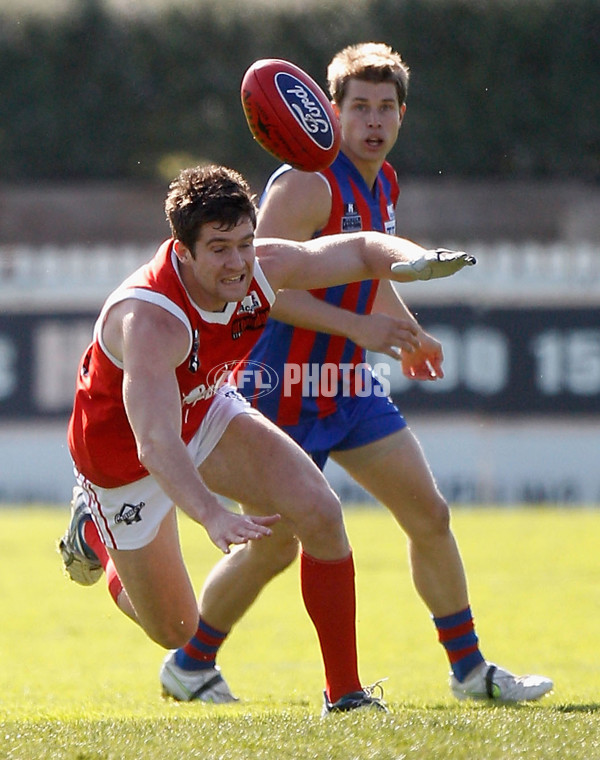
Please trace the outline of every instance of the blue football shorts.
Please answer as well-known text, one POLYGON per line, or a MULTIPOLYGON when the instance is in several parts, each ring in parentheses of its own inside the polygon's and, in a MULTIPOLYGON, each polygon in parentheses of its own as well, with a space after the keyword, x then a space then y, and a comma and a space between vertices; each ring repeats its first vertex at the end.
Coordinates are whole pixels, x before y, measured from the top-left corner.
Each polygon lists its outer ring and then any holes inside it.
POLYGON ((299 444, 311 457, 319 469, 323 470, 331 451, 341 451, 353 449, 374 442, 405 428, 407 424, 399 409, 387 396, 370 394, 369 396, 356 396, 339 398, 337 411, 323 418, 313 418, 292 426, 281 426, 283 430, 299 444))

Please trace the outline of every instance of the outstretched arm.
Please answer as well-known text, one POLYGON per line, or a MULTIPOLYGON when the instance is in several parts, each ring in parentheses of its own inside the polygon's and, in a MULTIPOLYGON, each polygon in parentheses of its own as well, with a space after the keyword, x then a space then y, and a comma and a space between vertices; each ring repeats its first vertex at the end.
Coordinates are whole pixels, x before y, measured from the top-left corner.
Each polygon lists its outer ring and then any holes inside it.
POLYGON ((288 288, 305 290, 333 286, 366 279, 386 279, 405 282, 451 276, 464 267, 475 264, 475 258, 463 252, 454 252, 443 249, 428 250, 406 239, 375 232, 364 232, 326 236, 303 243, 274 239, 256 241, 257 253, 264 271, 274 290, 288 288))
MULTIPOLYGON (((389 316, 381 314, 362 315, 330 304, 315 297, 307 291, 295 290, 281 290, 270 314, 278 320, 303 328, 347 337, 366 349, 387 354, 394 358, 399 358, 400 352, 409 352, 418 346, 414 319, 399 319, 394 315, 389 316)), ((271 187, 261 206, 258 219, 257 234, 261 236, 278 237, 299 241, 309 240, 327 224, 331 211, 331 197, 328 184, 321 175, 291 170, 282 174, 271 187)))
POLYGON ((365 349, 386 355, 401 361, 403 373, 407 378, 414 380, 434 380, 443 377, 443 355, 441 343, 422 328, 389 281, 380 281, 372 314, 359 314, 330 304, 315 297, 307 291, 287 290, 278 292, 277 300, 271 313, 276 319, 306 329, 346 336, 365 349))
MULTIPOLYGON (((389 282, 382 280, 379 285, 373 314, 363 315, 326 303, 305 291, 295 290, 280 291, 271 313, 276 319, 304 328, 348 337, 362 347, 402 360, 403 371, 406 376, 415 379, 433 379, 444 376, 441 369, 442 352, 440 343, 422 329, 389 282)), ((291 170, 282 174, 271 187, 262 204, 258 218, 257 235, 298 240, 309 240, 326 224, 331 212, 331 195, 327 184, 321 175, 291 170)))
POLYGON ((278 520, 277 516, 262 518, 236 514, 224 508, 203 482, 181 438, 181 407, 175 369, 188 352, 188 336, 183 324, 158 306, 140 301, 127 301, 115 306, 107 319, 108 335, 113 344, 108 346, 124 364, 123 393, 125 407, 136 442, 140 461, 174 503, 194 520, 204 526, 215 545, 227 554, 230 544, 240 544, 271 534, 269 526, 278 520))
MULTIPOLYGON (((347 337, 368 350, 386 354, 397 359, 401 352, 411 352, 418 347, 418 325, 411 315, 405 318, 380 313, 360 314, 328 303, 315 297, 307 291, 293 290, 285 290, 279 292, 271 314, 276 319, 303 328, 347 337)), ((386 283, 381 281, 379 289, 386 283)))

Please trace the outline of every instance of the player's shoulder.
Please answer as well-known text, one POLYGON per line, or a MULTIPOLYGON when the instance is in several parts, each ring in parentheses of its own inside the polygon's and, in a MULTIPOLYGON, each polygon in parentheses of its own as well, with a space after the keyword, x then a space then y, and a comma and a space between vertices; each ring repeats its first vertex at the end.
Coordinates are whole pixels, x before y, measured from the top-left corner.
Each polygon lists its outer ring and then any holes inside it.
POLYGON ((271 178, 265 190, 265 197, 272 193, 282 194, 293 193, 296 198, 303 196, 311 197, 315 194, 322 197, 330 194, 330 190, 328 182, 325 177, 321 172, 306 172, 289 167, 282 171, 275 173, 271 178))
POLYGON ((319 173, 302 172, 291 168, 278 176, 265 193, 262 200, 258 219, 257 236, 274 236, 297 240, 308 240, 327 222, 331 206, 331 197, 330 188, 319 173))
POLYGON ((396 170, 390 162, 386 160, 383 163, 379 172, 384 175, 387 179, 397 184, 398 182, 398 175, 396 170))

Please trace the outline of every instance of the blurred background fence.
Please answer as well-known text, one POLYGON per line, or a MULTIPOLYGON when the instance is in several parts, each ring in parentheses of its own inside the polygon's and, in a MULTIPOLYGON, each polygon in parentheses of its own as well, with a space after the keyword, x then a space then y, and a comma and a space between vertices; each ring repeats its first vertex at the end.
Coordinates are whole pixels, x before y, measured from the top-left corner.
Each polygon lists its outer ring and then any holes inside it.
POLYGON ((283 57, 298 63, 325 86, 325 68, 333 53, 347 44, 370 39, 386 41, 401 52, 412 70, 407 119, 393 157, 401 172, 410 175, 512 178, 547 177, 596 181, 600 178, 600 98, 600 6, 596 0, 331 0, 301 2, 253 0, 201 0, 164 5, 162 11, 149 12, 149 3, 124 0, 111 6, 100 0, 73 0, 62 14, 52 14, 53 0, 39 1, 41 17, 19 13, 20 0, 4 0, 6 7, 0 16, 0 80, 2 84, 0 162, 2 179, 168 179, 181 156, 232 164, 253 178, 261 178, 273 163, 262 151, 251 149, 239 100, 239 86, 244 70, 258 57, 283 57))
MULTIPOLYGON (((463 503, 600 503, 600 393, 600 97, 600 2, 596 0, 414 0, 237 2, 56 0, 0 1, 0 500, 67 501, 72 477, 64 438, 76 365, 104 296, 133 268, 151 256, 168 231, 161 205, 170 179, 182 166, 210 160, 240 168, 258 192, 277 162, 251 141, 239 102, 239 84, 246 67, 258 57, 286 57, 305 68, 324 86, 326 62, 344 45, 369 39, 386 41, 402 53, 412 70, 407 115, 391 159, 400 173, 399 233, 424 244, 463 247, 478 256, 478 266, 446 281, 405 286, 401 291, 423 324, 444 342, 446 378, 438 383, 409 384, 385 357, 370 357, 388 374, 394 395, 423 444, 443 490, 452 501, 463 503)), ((362 499, 364 494, 334 467, 328 472, 343 499, 362 499)))

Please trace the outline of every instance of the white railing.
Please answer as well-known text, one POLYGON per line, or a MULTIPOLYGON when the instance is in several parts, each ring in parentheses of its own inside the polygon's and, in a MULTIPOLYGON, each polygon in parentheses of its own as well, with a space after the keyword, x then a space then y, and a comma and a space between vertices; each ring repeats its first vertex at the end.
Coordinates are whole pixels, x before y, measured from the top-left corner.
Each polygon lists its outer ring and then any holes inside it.
POLYGON ((462 271, 453 277, 432 282, 416 283, 400 287, 403 294, 412 299, 416 297, 422 302, 457 302, 495 304, 501 303, 510 304, 529 303, 533 299, 535 304, 552 303, 600 303, 600 251, 595 244, 584 242, 573 244, 564 242, 548 244, 534 242, 516 243, 492 243, 473 242, 464 247, 477 258, 477 266, 462 271))
MULTIPOLYGON (((410 301, 417 300, 422 303, 524 303, 534 299, 535 303, 600 303, 600 252, 594 243, 485 243, 473 241, 465 247, 479 259, 477 266, 461 272, 450 278, 431 282, 400 285, 400 290, 410 301)), ((111 246, 32 247, 0 246, 0 310, 8 310, 59 305, 63 308, 77 308, 83 305, 97 304, 133 270, 152 256, 157 246, 124 245, 119 247, 111 246)))
POLYGON ((0 308, 6 310, 58 304, 65 308, 75 308, 92 303, 97 304, 129 274, 154 255, 157 246, 137 246, 133 245, 113 246, 86 246, 76 245, 65 247, 45 245, 38 248, 19 246, 0 246, 0 308))

